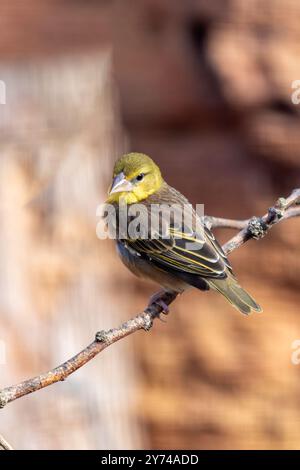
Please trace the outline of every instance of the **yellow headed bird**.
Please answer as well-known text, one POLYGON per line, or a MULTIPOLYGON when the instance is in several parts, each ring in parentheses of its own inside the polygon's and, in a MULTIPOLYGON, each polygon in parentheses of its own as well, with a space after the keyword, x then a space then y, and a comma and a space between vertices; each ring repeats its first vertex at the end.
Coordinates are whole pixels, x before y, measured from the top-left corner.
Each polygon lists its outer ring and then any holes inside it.
POLYGON ((149 156, 139 153, 129 153, 121 157, 115 164, 112 184, 109 191, 109 196, 106 203, 115 205, 117 219, 116 223, 118 227, 120 214, 120 206, 129 208, 134 204, 141 204, 148 216, 145 220, 149 221, 151 208, 160 205, 165 205, 190 208, 193 222, 188 231, 175 224, 175 219, 170 217, 166 221, 163 214, 161 215, 165 230, 164 236, 150 233, 151 226, 143 236, 131 236, 127 233, 117 234, 117 243, 118 251, 123 262, 135 275, 153 280, 159 284, 167 291, 180 293, 192 286, 202 290, 212 288, 220 293, 235 307, 244 314, 249 314, 252 310, 260 312, 261 308, 255 301, 238 283, 224 252, 212 233, 203 223, 184 196, 165 182, 158 167, 149 156), (202 229, 196 233, 194 226, 195 221, 202 229))

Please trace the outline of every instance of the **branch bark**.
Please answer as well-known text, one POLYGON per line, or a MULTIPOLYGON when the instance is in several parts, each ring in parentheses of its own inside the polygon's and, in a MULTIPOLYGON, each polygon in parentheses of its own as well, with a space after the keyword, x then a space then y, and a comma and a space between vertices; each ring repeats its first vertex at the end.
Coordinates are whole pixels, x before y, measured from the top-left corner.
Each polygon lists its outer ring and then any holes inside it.
POLYGON ((2 435, 0 435, 0 450, 13 450, 12 446, 6 441, 2 435))
MULTIPOLYGON (((5 388, 0 391, 0 407, 2 408, 7 404, 17 399, 58 382, 66 379, 67 377, 80 368, 109 346, 131 334, 139 330, 143 330, 147 331, 152 327, 153 321, 163 312, 163 307, 157 304, 151 304, 145 310, 116 328, 105 331, 98 332, 94 341, 73 357, 60 365, 49 371, 33 378, 26 380, 15 385, 5 388)), ((272 226, 282 221, 292 217, 300 216, 300 189, 296 189, 286 198, 279 198, 273 207, 269 208, 268 212, 261 217, 253 217, 247 220, 241 221, 212 217, 205 217, 204 221, 209 228, 228 228, 241 230, 228 241, 223 247, 224 252, 228 254, 239 247, 252 238, 259 239, 266 235, 272 226)), ((164 292, 160 296, 162 305, 169 305, 176 299, 177 295, 164 292)))

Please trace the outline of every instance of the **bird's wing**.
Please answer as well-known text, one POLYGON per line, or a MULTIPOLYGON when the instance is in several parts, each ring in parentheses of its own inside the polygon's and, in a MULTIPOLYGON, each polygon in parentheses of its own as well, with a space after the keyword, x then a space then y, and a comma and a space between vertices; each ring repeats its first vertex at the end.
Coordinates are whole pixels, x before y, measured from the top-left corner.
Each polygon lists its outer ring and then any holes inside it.
POLYGON ((231 267, 222 249, 211 232, 203 225, 201 231, 197 230, 197 235, 192 232, 186 234, 170 225, 168 238, 128 239, 125 241, 129 248, 135 251, 142 257, 147 259, 161 269, 179 273, 184 273, 184 275, 197 275, 203 278, 216 278, 221 279, 227 277, 227 270, 231 272, 231 267))

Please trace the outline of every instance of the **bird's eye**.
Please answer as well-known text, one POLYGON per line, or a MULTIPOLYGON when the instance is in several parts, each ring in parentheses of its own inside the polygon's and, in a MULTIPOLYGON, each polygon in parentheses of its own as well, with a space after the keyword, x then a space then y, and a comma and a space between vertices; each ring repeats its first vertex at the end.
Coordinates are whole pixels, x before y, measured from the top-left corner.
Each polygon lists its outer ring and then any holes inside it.
POLYGON ((137 182, 138 181, 142 181, 145 175, 143 174, 145 173, 142 173, 140 174, 136 177, 137 182))

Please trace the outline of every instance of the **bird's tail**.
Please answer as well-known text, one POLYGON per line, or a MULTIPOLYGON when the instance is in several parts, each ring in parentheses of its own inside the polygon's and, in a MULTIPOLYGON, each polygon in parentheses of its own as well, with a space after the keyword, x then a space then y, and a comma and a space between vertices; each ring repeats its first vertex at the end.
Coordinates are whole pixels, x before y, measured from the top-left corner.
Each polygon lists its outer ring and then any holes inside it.
POLYGON ((207 280, 210 287, 216 290, 222 294, 229 302, 243 314, 250 314, 252 310, 258 312, 262 312, 262 308, 255 301, 237 282, 235 278, 229 275, 226 279, 213 279, 207 280))

